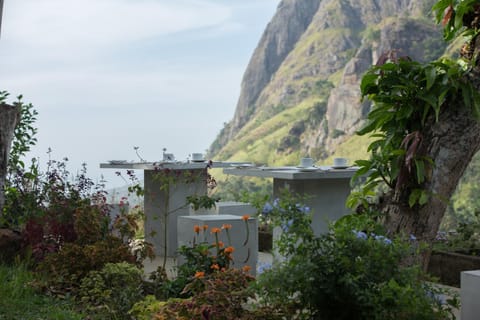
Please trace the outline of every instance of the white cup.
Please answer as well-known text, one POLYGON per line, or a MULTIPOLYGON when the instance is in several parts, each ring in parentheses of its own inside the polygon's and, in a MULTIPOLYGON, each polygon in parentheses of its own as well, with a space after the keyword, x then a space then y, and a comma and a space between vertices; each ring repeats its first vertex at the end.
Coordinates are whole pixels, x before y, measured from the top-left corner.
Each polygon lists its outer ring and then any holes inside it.
POLYGON ((333 161, 333 165, 337 167, 347 166, 347 158, 334 158, 333 161))
POLYGON ((300 162, 300 166, 303 167, 312 167, 314 163, 314 160, 311 158, 302 158, 300 162))
POLYGON ((174 154, 172 153, 164 153, 163 156, 163 161, 174 161, 175 159, 174 154))
POLYGON ((204 160, 204 157, 202 153, 192 153, 191 156, 192 156, 192 160, 195 161, 199 161, 204 160))

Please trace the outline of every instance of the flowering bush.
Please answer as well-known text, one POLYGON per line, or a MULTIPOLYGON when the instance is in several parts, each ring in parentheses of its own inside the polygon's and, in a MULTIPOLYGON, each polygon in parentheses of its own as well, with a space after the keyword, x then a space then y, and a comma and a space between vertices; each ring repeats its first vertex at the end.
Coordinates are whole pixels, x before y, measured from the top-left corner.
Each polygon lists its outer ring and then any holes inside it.
POLYGON ((229 240, 229 231, 232 226, 229 224, 225 224, 220 228, 214 227, 209 230, 207 225, 200 226, 194 225, 194 241, 192 246, 183 245, 178 249, 178 253, 184 258, 184 262, 177 268, 177 276, 174 280, 167 279, 163 270, 159 270, 152 275, 152 280, 156 282, 151 290, 158 298, 165 299, 179 297, 187 297, 191 295, 191 292, 185 289, 187 285, 197 278, 212 274, 217 271, 222 271, 227 270, 230 266, 234 249, 229 242, 227 246, 218 238, 218 234, 225 231, 229 240), (201 235, 208 232, 215 236, 215 242, 211 243, 205 242, 201 235))
POLYGON ((353 215, 344 217, 331 226, 329 232, 318 237, 314 236, 309 223, 310 219, 307 208, 299 203, 295 197, 288 195, 272 204, 268 213, 276 224, 283 231, 280 240, 275 243, 286 258, 283 262, 278 262, 258 276, 255 287, 260 298, 260 308, 270 308, 290 319, 454 319, 450 304, 442 305, 431 293, 433 289, 424 283, 425 276, 417 265, 405 265, 405 261, 415 261, 407 258, 416 255, 419 247, 415 239, 387 238, 382 227, 366 215, 353 215))
POLYGON ((146 319, 214 319, 219 320, 242 319, 259 319, 244 307, 249 298, 253 298, 253 293, 247 289, 249 284, 255 279, 245 271, 236 269, 226 269, 222 271, 217 269, 207 275, 203 272, 197 272, 197 276, 185 287, 185 291, 192 297, 185 299, 171 299, 164 303, 158 303, 149 298, 146 307, 144 301, 138 304, 132 309, 140 311, 146 319), (152 318, 151 309, 147 305, 155 305, 156 311, 152 318), (147 309, 150 315, 145 315, 147 309))

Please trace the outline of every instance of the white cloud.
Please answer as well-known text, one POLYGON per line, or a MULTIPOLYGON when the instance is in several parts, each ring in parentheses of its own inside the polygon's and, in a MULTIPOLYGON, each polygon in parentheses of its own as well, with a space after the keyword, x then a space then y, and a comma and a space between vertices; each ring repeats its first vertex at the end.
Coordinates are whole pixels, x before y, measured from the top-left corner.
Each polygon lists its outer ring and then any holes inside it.
POLYGON ((212 2, 185 0, 168 1, 162 0, 15 0, 5 2, 3 34, 3 40, 15 42, 27 47, 35 47, 38 54, 48 54, 55 55, 59 53, 83 54, 117 45, 121 45, 133 41, 201 28, 216 26, 226 22, 232 16, 229 8, 212 2))

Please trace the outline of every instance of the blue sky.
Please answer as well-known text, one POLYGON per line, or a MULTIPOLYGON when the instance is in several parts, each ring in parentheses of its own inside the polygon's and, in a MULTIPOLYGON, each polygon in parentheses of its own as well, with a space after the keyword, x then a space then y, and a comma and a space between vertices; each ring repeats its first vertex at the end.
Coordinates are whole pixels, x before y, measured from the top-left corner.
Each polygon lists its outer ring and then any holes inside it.
POLYGON ((138 146, 142 157, 150 162, 161 159, 164 146, 180 160, 186 159, 189 153, 205 151, 225 123, 233 117, 243 74, 263 31, 273 15, 280 0, 5 0, 0 43, 0 90, 9 91, 12 99, 22 93, 24 101, 32 103, 39 113, 37 124, 39 142, 28 157, 38 157, 43 164, 47 161, 47 149, 52 148, 53 159, 68 157, 70 171, 75 172, 83 162, 87 163, 89 176, 96 180, 103 174, 112 187, 124 183, 111 170, 99 169, 99 163, 112 159, 137 160, 133 147, 138 146))

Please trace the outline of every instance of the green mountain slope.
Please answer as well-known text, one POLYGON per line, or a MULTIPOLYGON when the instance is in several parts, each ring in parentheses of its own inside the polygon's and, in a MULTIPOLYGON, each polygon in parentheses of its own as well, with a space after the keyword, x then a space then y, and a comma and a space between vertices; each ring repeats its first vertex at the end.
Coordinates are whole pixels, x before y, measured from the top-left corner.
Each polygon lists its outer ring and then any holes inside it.
MULTIPOLYGON (((234 118, 225 126, 211 146, 210 155, 222 160, 247 160, 271 165, 296 164, 301 157, 308 155, 319 161, 323 161, 341 151, 343 155, 354 159, 353 154, 361 154, 352 149, 352 154, 342 145, 347 143, 362 124, 369 109, 369 104, 360 102, 359 84, 362 74, 386 51, 395 50, 401 55, 406 55, 420 61, 438 57, 446 50, 438 29, 431 18, 427 17, 428 9, 434 1, 394 0, 389 1, 371 0, 284 0, 279 4, 277 12, 268 26, 253 55, 244 76, 241 92, 234 118)), ((357 143, 348 143, 357 149, 357 143)))

